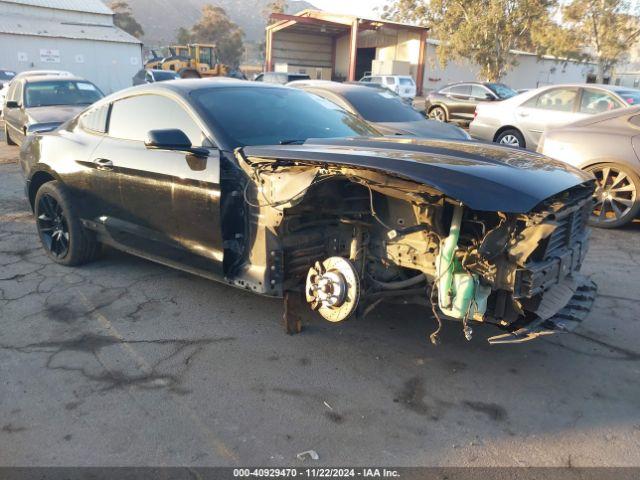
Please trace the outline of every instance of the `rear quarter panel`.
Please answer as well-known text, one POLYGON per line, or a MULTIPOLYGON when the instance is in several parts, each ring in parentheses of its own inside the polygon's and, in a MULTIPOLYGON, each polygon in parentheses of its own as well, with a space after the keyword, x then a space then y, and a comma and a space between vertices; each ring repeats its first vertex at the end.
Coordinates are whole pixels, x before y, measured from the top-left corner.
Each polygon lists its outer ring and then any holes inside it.
POLYGON ((640 148, 640 139, 636 137, 632 139, 628 134, 619 134, 608 132, 604 133, 595 128, 588 129, 566 129, 555 131, 551 130, 545 133, 544 143, 539 149, 541 153, 579 168, 583 169, 596 164, 611 162, 629 166, 637 172, 640 171, 640 163, 633 147, 640 148))
POLYGON ((83 213, 86 206, 97 199, 92 198, 91 187, 91 177, 94 171, 91 167, 91 155, 103 137, 89 134, 76 128, 76 131, 59 130, 51 133, 32 135, 28 136, 20 151, 19 162, 22 173, 28 186, 36 175, 46 173, 66 186, 75 199, 78 209, 83 213))

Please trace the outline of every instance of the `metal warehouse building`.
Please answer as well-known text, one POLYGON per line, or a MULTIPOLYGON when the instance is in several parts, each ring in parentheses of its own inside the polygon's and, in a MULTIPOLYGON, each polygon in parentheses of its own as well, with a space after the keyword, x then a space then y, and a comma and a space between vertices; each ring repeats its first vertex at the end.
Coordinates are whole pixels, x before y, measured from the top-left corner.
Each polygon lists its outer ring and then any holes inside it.
POLYGON ((427 33, 426 28, 379 20, 371 20, 308 9, 294 15, 273 13, 270 18, 276 21, 267 27, 266 40, 266 69, 309 74, 313 79, 358 80, 366 73, 412 75, 416 82, 419 95, 423 81, 427 33))
POLYGON ((66 70, 92 81, 107 94, 131 85, 131 79, 142 66, 142 46, 140 41, 115 26, 113 22, 113 12, 99 0, 0 0, 0 68, 20 72, 26 70, 43 69, 66 70))
MULTIPOLYGON (((379 75, 411 75, 416 82, 418 95, 452 82, 479 80, 479 67, 463 60, 449 62, 444 68, 439 64, 436 52, 439 40, 427 38, 427 28, 379 20, 373 20, 308 9, 293 15, 275 13, 270 16, 274 22, 266 28, 266 69, 294 73, 306 73, 312 78, 338 81, 359 79, 367 72, 379 75)), ((513 51, 517 64, 502 80, 513 88, 533 88, 550 84, 593 81, 594 64, 560 60, 552 57, 541 57, 527 52, 513 51)))

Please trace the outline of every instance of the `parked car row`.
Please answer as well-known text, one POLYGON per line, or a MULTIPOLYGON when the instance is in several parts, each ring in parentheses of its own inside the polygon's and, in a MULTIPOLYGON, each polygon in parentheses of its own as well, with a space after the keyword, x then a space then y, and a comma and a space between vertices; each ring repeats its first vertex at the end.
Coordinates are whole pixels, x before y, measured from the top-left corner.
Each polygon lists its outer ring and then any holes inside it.
MULTIPOLYGON (((343 83, 309 79, 309 75, 278 72, 264 72, 259 79, 264 83, 278 84, 288 80, 287 86, 308 92, 319 102, 325 102, 368 124, 380 135, 449 140, 469 140, 473 138, 512 147, 529 148, 592 173, 597 178, 596 203, 591 220, 592 224, 602 227, 618 227, 634 219, 640 209, 640 189, 637 133, 640 116, 632 112, 618 113, 640 103, 640 91, 620 87, 597 85, 559 85, 530 90, 519 94, 505 85, 496 83, 467 82, 446 86, 427 96, 425 112, 428 118, 411 107, 390 85, 401 85, 402 76, 366 76, 359 82, 343 83), (471 120, 468 133, 447 121, 460 121, 471 120), (575 140, 586 134, 582 141, 575 140)), ((90 82, 63 71, 31 71, 12 76, 12 82, 5 87, 6 97, 3 107, 4 125, 7 143, 21 145, 29 134, 52 131, 104 96, 99 88, 90 82)), ((134 84, 151 84, 176 79, 177 75, 171 71, 142 69, 133 79, 134 84)))
POLYGON ((446 86, 428 95, 424 111, 432 118, 443 122, 456 121, 469 121, 469 132, 473 138, 512 147, 534 150, 593 174, 596 179, 595 205, 590 220, 592 225, 605 228, 616 228, 633 221, 640 211, 640 112, 636 106, 640 106, 640 90, 611 85, 575 84, 545 86, 537 89, 526 89, 516 92, 502 84, 466 82, 446 86))

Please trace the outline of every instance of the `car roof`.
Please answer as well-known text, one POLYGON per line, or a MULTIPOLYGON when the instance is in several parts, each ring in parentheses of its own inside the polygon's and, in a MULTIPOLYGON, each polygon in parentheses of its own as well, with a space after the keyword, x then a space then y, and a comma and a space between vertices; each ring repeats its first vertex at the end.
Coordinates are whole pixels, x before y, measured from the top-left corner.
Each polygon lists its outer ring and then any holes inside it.
MULTIPOLYGON (((312 81, 297 81, 288 83, 287 86, 303 88, 318 88, 334 92, 339 94, 343 94, 349 92, 358 91, 375 92, 376 87, 367 86, 360 83, 343 83, 328 81, 321 81, 316 80, 312 81)), ((377 87, 382 91, 388 91, 383 86, 377 87)))
POLYGON ((71 76, 47 75, 41 75, 43 76, 26 77, 19 79, 25 83, 38 83, 52 81, 79 81, 93 83, 81 77, 71 76))
POLYGON ((24 78, 32 76, 73 76, 72 72, 57 70, 29 70, 18 73, 15 78, 24 78))
POLYGON ((213 78, 193 79, 180 79, 158 82, 130 87, 111 94, 101 101, 112 101, 134 95, 140 93, 155 93, 163 91, 167 91, 176 93, 183 97, 187 97, 193 91, 209 89, 234 87, 245 88, 264 88, 289 89, 283 85, 243 80, 229 77, 211 77, 213 78))

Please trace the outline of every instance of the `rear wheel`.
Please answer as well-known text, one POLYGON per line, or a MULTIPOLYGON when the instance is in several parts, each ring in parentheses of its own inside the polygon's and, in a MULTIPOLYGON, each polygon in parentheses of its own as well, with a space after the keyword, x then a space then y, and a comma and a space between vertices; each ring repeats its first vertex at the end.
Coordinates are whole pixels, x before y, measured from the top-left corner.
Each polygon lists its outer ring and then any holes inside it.
POLYGON ((99 252, 100 245, 96 240, 94 234, 84 228, 76 214, 69 195, 65 187, 56 180, 43 184, 37 192, 34 204, 34 210, 37 228, 41 242, 48 256, 57 263, 68 266, 80 265, 96 258, 99 252))
POLYGON ((441 107, 437 106, 433 108, 432 108, 429 113, 429 118, 442 122, 447 122, 447 116, 446 111, 441 107))
POLYGON ((590 224, 595 227, 606 228, 618 228, 628 223, 634 219, 640 210, 640 199, 638 195, 640 188, 640 179, 637 174, 627 167, 613 163, 604 163, 585 169, 596 177, 595 205, 590 220, 590 224))
POLYGON ((6 123, 4 127, 5 138, 7 145, 13 146, 17 145, 11 138, 9 134, 8 127, 7 129, 6 123))
POLYGON ((184 79, 189 78, 202 78, 202 75, 195 69, 189 68, 186 68, 182 69, 178 72, 180 77, 184 79))
POLYGON ((513 129, 509 129, 504 131, 500 133, 496 139, 496 143, 503 145, 506 145, 514 147, 523 148, 525 147, 525 141, 523 135, 517 130, 513 129))

